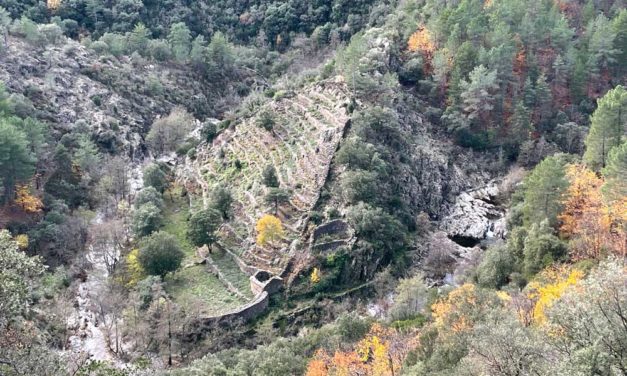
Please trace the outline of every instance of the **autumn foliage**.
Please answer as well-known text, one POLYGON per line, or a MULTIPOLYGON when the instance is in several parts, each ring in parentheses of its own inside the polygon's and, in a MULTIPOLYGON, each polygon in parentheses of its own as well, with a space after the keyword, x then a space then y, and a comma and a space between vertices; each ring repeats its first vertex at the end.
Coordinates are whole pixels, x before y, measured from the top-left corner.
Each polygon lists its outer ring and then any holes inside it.
POLYGON ((411 52, 417 52, 423 55, 424 60, 424 64, 423 68, 425 72, 432 72, 432 63, 433 55, 436 49, 430 33, 426 28, 422 27, 411 35, 408 41, 408 50, 411 52))
POLYGON ((466 312, 475 311, 480 303, 477 297, 477 289, 475 285, 467 283, 450 292, 446 298, 440 300, 432 305, 431 309, 435 324, 439 328, 446 328, 456 332, 463 332, 472 328, 472 320, 465 314, 466 312))
POLYGON ((338 350, 332 356, 326 350, 319 350, 308 365, 306 376, 322 376, 331 375, 335 376, 366 375, 386 376, 398 374, 403 360, 407 353, 413 345, 412 341, 400 335, 394 330, 375 323, 367 335, 351 349, 344 351, 338 350))
POLYGON ((283 237, 284 233, 283 227, 280 219, 272 215, 265 215, 259 219, 256 225, 257 237, 257 245, 263 246, 275 243, 283 237))
POLYGON ((584 275, 580 270, 566 266, 551 268, 544 270, 536 281, 532 281, 527 287, 528 291, 528 296, 534 304, 531 312, 534 324, 543 325, 546 321, 546 312, 554 303, 558 299, 572 286, 574 286, 581 280, 584 275))
POLYGON ((567 171, 567 176, 570 182, 564 203, 564 209, 559 218, 561 222, 560 232, 563 237, 570 239, 571 257, 575 260, 600 257, 604 250, 611 251, 618 254, 624 254, 625 250, 626 235, 622 228, 622 224, 625 220, 626 213, 624 201, 616 201, 609 203, 604 200, 601 191, 604 181, 595 173, 582 165, 569 165, 567 171))
POLYGON ((310 276, 310 280, 312 284, 316 284, 320 282, 321 278, 320 275, 320 271, 318 268, 314 268, 310 276))
POLYGON ((29 185, 18 185, 16 189, 16 196, 15 203, 25 211, 29 213, 38 213, 42 211, 43 207, 43 203, 38 197, 31 195, 29 185))

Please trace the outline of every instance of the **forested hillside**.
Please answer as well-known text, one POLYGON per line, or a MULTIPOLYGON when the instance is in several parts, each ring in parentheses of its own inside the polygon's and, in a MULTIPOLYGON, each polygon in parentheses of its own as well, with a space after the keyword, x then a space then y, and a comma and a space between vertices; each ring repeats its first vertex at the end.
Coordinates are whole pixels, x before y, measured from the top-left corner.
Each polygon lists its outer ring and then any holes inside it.
POLYGON ((288 0, 166 0, 0 0, 0 375, 102 376, 181 375, 469 375, 627 375, 627 11, 624 0, 288 0))

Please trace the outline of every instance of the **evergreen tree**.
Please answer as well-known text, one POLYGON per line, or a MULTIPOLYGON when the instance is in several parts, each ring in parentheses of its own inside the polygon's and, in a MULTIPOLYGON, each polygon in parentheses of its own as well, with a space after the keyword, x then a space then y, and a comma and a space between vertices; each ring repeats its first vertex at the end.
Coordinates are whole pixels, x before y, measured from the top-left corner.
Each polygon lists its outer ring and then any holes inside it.
POLYGON ((523 269, 524 273, 527 277, 531 277, 547 266, 558 260, 566 254, 567 248, 565 244, 557 237, 553 234, 553 230, 549 225, 548 219, 532 225, 524 242, 524 254, 523 269))
POLYGON ((156 206, 159 210, 163 210, 164 204, 162 194, 157 191, 154 187, 150 186, 151 187, 145 187, 140 190, 135 198, 133 203, 136 209, 141 207, 146 204, 150 203, 156 206))
POLYGON ((590 131, 585 141, 586 147, 586 151, 583 157, 584 162, 593 170, 599 171, 606 166, 607 157, 612 148, 619 145, 627 133, 627 90, 623 87, 619 85, 604 96, 598 101, 598 107, 591 118, 591 126, 590 131))
POLYGON ((461 85, 462 92, 461 94, 463 110, 467 118, 471 122, 478 123, 485 130, 489 129, 490 123, 490 118, 489 113, 494 107, 494 97, 492 93, 498 86, 496 84, 496 71, 489 71, 482 65, 478 65, 469 75, 469 81, 462 80, 461 85))
POLYGON ((269 164, 271 165, 266 166, 266 167, 263 171, 262 177, 264 185, 271 188, 275 188, 279 187, 279 181, 277 175, 276 170, 273 165, 269 164))
POLYGON ((518 148, 521 144, 529 139, 534 129, 531 123, 530 111, 526 108, 522 102, 518 102, 515 107, 514 113, 511 120, 509 135, 507 142, 516 148, 518 148))
POLYGON ((166 175, 158 164, 152 163, 144 169, 143 174, 144 187, 153 187, 159 192, 163 193, 167 187, 168 183, 166 175))
POLYGON ((0 46, 0 53, 8 47, 8 30, 12 20, 8 11, 0 5, 0 37, 1 41, 0 46))
POLYGON ((162 226, 163 218, 161 211, 154 203, 148 202, 137 209, 133 212, 132 221, 132 227, 133 231, 137 237, 144 237, 149 235, 158 230, 162 226))
POLYGON ((26 253, 19 249, 18 245, 12 238, 8 230, 0 229, 0 266, 0 290, 2 298, 0 304, 0 330, 6 330, 5 325, 15 318, 25 314, 29 311, 32 300, 36 295, 34 290, 36 285, 35 281, 44 273, 46 267, 44 266, 40 257, 28 257, 26 253))
POLYGON ((211 65, 211 72, 214 76, 218 73, 223 76, 228 75, 232 68, 234 60, 232 48, 224 34, 220 32, 216 32, 212 37, 208 47, 207 48, 208 58, 211 65))
POLYGON ((289 202, 290 197, 290 193, 286 190, 281 188, 270 188, 265 198, 266 203, 273 205, 275 216, 277 212, 279 205, 285 203, 289 202))
POLYGON ((602 191, 605 199, 610 202, 617 202, 626 198, 627 198, 627 141, 624 141, 621 145, 613 148, 610 152, 607 159, 607 165, 602 171, 605 182, 602 188, 602 191))
POLYGON ((173 235, 161 231, 151 235, 141 242, 139 256, 139 261, 143 268, 148 274, 160 276, 162 279, 168 273, 176 271, 179 268, 184 257, 184 254, 180 247, 177 240, 173 235))
POLYGON ((147 47, 150 36, 150 32, 148 28, 142 23, 138 23, 128 37, 128 49, 131 51, 137 51, 140 55, 145 56, 147 55, 147 47))
POLYGON ((0 201, 5 203, 13 199, 16 184, 30 178, 34 172, 34 167, 35 159, 28 148, 29 144, 25 134, 7 120, 0 118, 0 182, 3 187, 3 194, 0 201))
POLYGON ((546 77, 542 72, 538 77, 535 83, 535 100, 536 105, 535 110, 536 110, 535 115, 536 122, 542 129, 547 130, 547 126, 552 114, 552 96, 551 91, 546 79, 546 77))
POLYGON ((612 20, 613 32, 615 33, 614 44, 613 46, 617 53, 615 57, 619 74, 627 74, 627 9, 622 9, 616 17, 612 20))
POLYGON ((193 41, 191 45, 190 58, 191 62, 197 67, 201 67, 205 64, 206 56, 206 41, 203 35, 198 35, 193 41))
POLYGON ((179 22, 172 25, 170 31, 168 35, 168 42, 170 43, 172 50, 175 59, 181 62, 185 61, 189 56, 190 51, 191 35, 190 31, 184 22, 179 22))
POLYGON ((200 247, 204 245, 211 246, 216 240, 216 232, 222 223, 222 217, 220 212, 211 208, 199 211, 193 214, 190 218, 186 236, 195 246, 200 247))
POLYGON ((616 62, 616 57, 619 51, 614 47, 614 41, 616 33, 608 19, 603 15, 599 15, 596 19, 589 24, 586 31, 588 38, 588 55, 587 68, 593 76, 598 76, 603 69, 607 69, 616 62))
POLYGON ((454 62, 449 83, 449 102, 453 104, 458 102, 461 91, 461 82, 467 78, 468 74, 472 71, 476 64, 477 60, 477 48, 469 41, 463 42, 455 54, 454 62))
POLYGON ((524 187, 523 222, 527 226, 547 220, 549 226, 554 227, 557 225, 557 216, 562 212, 563 204, 563 195, 569 185, 568 181, 565 174, 565 167, 568 161, 568 157, 562 154, 558 154, 544 159, 540 164, 536 166, 529 176, 524 180, 524 187))
POLYGON ((231 211, 231 207, 233 202, 233 198, 231 192, 228 188, 223 185, 218 185, 211 191, 210 198, 210 207, 218 211, 221 215, 224 220, 228 219, 231 211))
POLYGON ((528 108, 533 108, 535 107, 536 99, 536 94, 534 86, 529 76, 525 79, 525 81, 523 85, 523 104, 528 108))

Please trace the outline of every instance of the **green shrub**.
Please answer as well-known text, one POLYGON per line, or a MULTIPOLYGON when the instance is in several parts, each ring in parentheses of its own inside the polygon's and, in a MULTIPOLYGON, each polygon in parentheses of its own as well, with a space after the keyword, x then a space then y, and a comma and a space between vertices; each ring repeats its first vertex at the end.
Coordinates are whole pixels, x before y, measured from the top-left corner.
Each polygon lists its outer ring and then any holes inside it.
POLYGON ((150 202, 140 207, 133 212, 132 221, 132 229, 136 236, 141 237, 147 236, 159 229, 162 225, 163 219, 161 211, 156 205, 150 202))
POLYGON ((162 231, 158 231, 143 240, 140 245, 139 261, 143 268, 148 274, 163 277, 170 272, 174 272, 179 268, 184 257, 184 254, 180 247, 176 238, 172 235, 162 231))
POLYGON ((502 246, 495 246, 489 248, 485 253, 482 261, 476 271, 478 284, 484 287, 494 288, 498 288, 508 283, 509 276, 513 271, 515 261, 514 258, 506 247, 502 246))

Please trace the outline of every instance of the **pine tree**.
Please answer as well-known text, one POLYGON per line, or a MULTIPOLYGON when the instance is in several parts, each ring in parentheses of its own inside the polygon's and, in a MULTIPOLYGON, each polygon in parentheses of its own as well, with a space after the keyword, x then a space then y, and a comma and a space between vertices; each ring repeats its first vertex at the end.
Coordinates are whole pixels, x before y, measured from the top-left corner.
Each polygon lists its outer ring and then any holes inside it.
POLYGON ((11 23, 11 18, 9 12, 4 8, 0 6, 0 38, 2 38, 2 42, 0 45, 0 53, 8 46, 8 30, 11 23))
POLYGON ((467 41, 462 43, 456 52, 450 79, 449 90, 449 101, 452 105, 458 102, 458 101, 461 90, 461 82, 467 78, 468 74, 472 71, 476 64, 477 58, 476 47, 471 42, 467 41))
POLYGON ((623 9, 612 21, 613 30, 615 34, 614 43, 613 47, 617 52, 616 58, 617 68, 620 74, 627 74, 627 9, 623 9))
POLYGON ((231 69, 233 62, 233 54, 232 47, 224 34, 220 32, 216 32, 212 37, 207 49, 209 59, 212 64, 214 69, 221 73, 222 75, 226 75, 231 69))
POLYGON ((598 15, 588 26, 586 33, 589 37, 588 44, 588 50, 589 54, 587 63, 587 67, 593 75, 598 75, 601 70, 609 68, 616 60, 616 57, 619 51, 614 46, 614 41, 616 33, 608 19, 603 15, 598 15))
POLYGON ((526 77, 523 87, 523 104, 528 108, 534 108, 536 102, 535 97, 536 97, 535 90, 533 83, 531 81, 530 77, 526 77))
POLYGON ((201 66, 205 63, 206 57, 206 42, 204 36, 200 35, 193 40, 191 47, 190 56, 190 61, 197 66, 201 66))
POLYGON ((551 227, 557 226, 557 215, 562 212, 563 207, 562 200, 563 195, 569 185, 565 175, 565 169, 568 159, 566 155, 561 154, 549 157, 545 159, 538 165, 534 169, 529 176, 525 179, 524 186, 523 221, 527 227, 534 223, 539 223, 546 219, 551 227))
POLYGON ((180 62, 185 61, 189 56, 191 39, 191 35, 190 31, 183 21, 172 25, 170 31, 168 35, 168 41, 170 44, 175 58, 180 62))
POLYGON ((586 147, 586 151, 583 157, 584 162, 594 171, 599 171, 606 166, 607 157, 611 149, 616 146, 620 145, 623 138, 627 132, 627 90, 623 87, 619 85, 615 89, 611 90, 603 97, 598 102, 598 107, 591 117, 591 126, 590 131, 585 141, 586 147))
POLYGON ((280 184, 277 175, 276 170, 272 164, 270 164, 266 166, 267 167, 263 170, 262 177, 262 181, 264 185, 271 188, 275 188, 279 187, 280 184))
POLYGON ((515 107, 514 113, 511 120, 508 142, 516 147, 518 147, 525 141, 529 139, 531 134, 534 130, 531 121, 530 111, 526 108, 522 102, 518 102, 515 107))
POLYGON ((132 32, 128 35, 128 47, 129 51, 135 51, 144 57, 147 53, 147 46, 150 36, 150 32, 148 28, 142 23, 138 23, 134 28, 132 32))
POLYGON ((627 202, 627 141, 624 141, 621 145, 613 148, 608 155, 606 167, 601 171, 605 180, 602 190, 605 200, 611 203, 623 200, 627 202))
POLYGON ((468 120, 472 122, 477 122, 482 126, 484 130, 488 130, 490 121, 489 113, 493 109, 494 97, 492 92, 499 87, 496 84, 496 71, 489 71, 482 65, 478 65, 469 75, 469 81, 462 80, 461 85, 462 92, 461 94, 463 110, 468 120))
POLYGON ((5 202, 13 200, 16 184, 26 180, 31 177, 34 172, 34 167, 35 159, 28 148, 28 142, 24 133, 22 132, 7 120, 0 118, 0 181, 3 187, 3 192, 0 202, 5 202))
POLYGON ((546 76, 544 74, 540 74, 537 79, 535 83, 536 104, 534 116, 537 124, 543 128, 546 129, 552 113, 552 96, 550 88, 546 80, 546 76))

